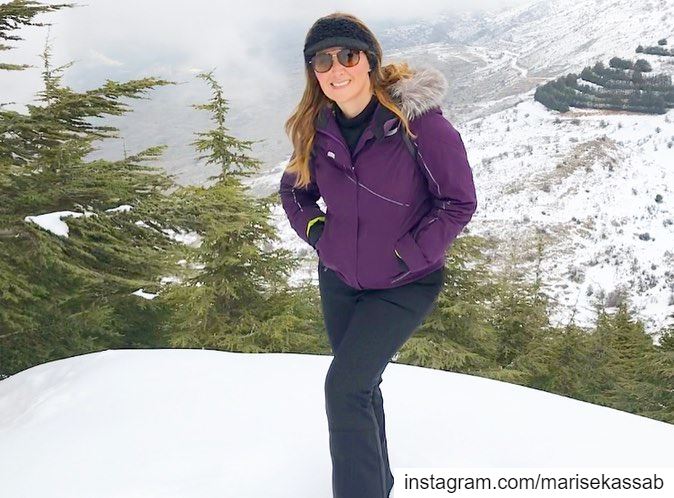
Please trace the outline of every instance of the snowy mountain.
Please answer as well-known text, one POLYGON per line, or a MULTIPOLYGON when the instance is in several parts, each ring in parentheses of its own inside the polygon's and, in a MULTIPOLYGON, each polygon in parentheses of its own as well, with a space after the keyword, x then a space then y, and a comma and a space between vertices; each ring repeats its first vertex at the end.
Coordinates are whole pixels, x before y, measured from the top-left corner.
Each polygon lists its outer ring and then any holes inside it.
MULTIPOLYGON (((636 3, 623 0, 586 0, 577 2, 537 1, 484 17, 483 21, 460 31, 469 44, 458 43, 453 32, 447 31, 447 40, 419 44, 389 53, 391 58, 431 64, 443 70, 451 85, 443 113, 462 134, 476 182, 479 206, 465 233, 486 236, 493 242, 493 256, 497 266, 507 265, 511 254, 525 255, 524 268, 532 279, 538 264, 535 248, 538 237, 545 244, 539 270, 553 307, 552 320, 557 325, 573 322, 587 328, 594 323, 595 313, 592 302, 604 295, 612 305, 627 296, 651 334, 670 323, 674 307, 674 111, 657 115, 574 109, 562 115, 532 100, 535 86, 570 72, 579 74, 583 67, 617 56, 633 60, 644 58, 653 66, 653 74, 674 74, 674 58, 634 53, 637 45, 655 45, 659 38, 669 38, 674 45, 674 1, 652 0, 636 3)), ((280 209, 277 214, 285 246, 306 254, 310 261, 294 278, 314 278, 315 260, 312 249, 296 237, 280 209)), ((257 188, 265 190, 277 188, 285 161, 254 181, 257 188)), ((456 18, 439 18, 422 29, 417 22, 408 31, 436 33, 443 26, 456 26, 456 18)))
POLYGON ((448 14, 429 21, 399 28, 390 28, 381 37, 395 47, 386 54, 391 59, 419 60, 430 63, 444 71, 450 83, 450 94, 447 100, 448 115, 458 124, 510 107, 535 86, 570 72, 579 72, 584 67, 602 59, 606 62, 614 56, 634 59, 637 45, 655 44, 657 39, 674 36, 674 0, 646 0, 639 2, 624 0, 537 0, 497 12, 448 14))
MULTIPOLYGON (((0 382, 0 480, 3 498, 100 498, 127 497, 197 498, 331 498, 331 468, 323 389, 324 379, 332 357, 303 354, 248 354, 216 351, 170 349, 166 350, 109 350, 45 363, 23 371, 0 382)), ((653 475, 653 469, 673 466, 674 425, 512 384, 472 376, 392 363, 383 376, 389 455, 397 486, 402 483, 401 468, 418 467, 460 468, 569 467, 570 474, 592 467, 642 468, 642 475, 653 475)))

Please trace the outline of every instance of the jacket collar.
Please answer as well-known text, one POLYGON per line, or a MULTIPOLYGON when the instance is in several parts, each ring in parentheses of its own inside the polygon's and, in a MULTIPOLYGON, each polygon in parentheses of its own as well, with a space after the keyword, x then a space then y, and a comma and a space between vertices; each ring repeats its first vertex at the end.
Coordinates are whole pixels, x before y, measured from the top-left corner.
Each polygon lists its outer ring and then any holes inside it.
MULTIPOLYGON (((429 66, 418 66, 411 69, 413 73, 410 78, 399 80, 388 88, 389 95, 409 121, 413 120, 431 109, 440 107, 448 86, 445 76, 438 70, 429 66)), ((390 110, 378 103, 373 115, 372 122, 364 131, 354 151, 355 156, 366 141, 373 136, 379 140, 396 126, 398 119, 390 110)), ((342 135, 335 117, 335 110, 330 104, 320 112, 315 123, 316 130, 321 130, 336 138, 342 135)))

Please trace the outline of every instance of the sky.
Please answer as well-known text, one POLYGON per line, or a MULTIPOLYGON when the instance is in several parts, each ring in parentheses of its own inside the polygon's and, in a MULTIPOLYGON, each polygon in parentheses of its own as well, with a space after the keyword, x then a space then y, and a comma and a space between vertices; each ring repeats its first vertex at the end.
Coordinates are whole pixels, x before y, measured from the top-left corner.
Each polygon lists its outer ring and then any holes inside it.
MULTIPOLYGON (((14 101, 20 106, 33 100, 35 92, 40 90, 41 55, 48 35, 52 46, 53 64, 58 66, 74 60, 74 65, 67 70, 62 82, 77 90, 84 90, 103 83, 106 78, 122 80, 151 75, 183 81, 204 70, 215 69, 215 77, 226 82, 228 95, 252 94, 251 89, 275 81, 288 82, 284 78, 289 66, 301 67, 301 49, 307 30, 317 18, 337 10, 349 12, 359 17, 375 31, 381 23, 410 21, 416 17, 431 20, 442 12, 448 13, 446 0, 436 0, 420 2, 354 1, 333 2, 310 0, 284 1, 282 9, 272 0, 237 2, 235 10, 228 1, 217 3, 206 0, 189 1, 189 12, 185 13, 185 3, 159 1, 115 0, 94 0, 74 7, 38 16, 37 21, 52 23, 48 33, 47 27, 28 27, 18 32, 25 40, 12 43, 17 49, 0 53, 1 61, 32 64, 37 68, 21 72, 3 73, 1 102, 14 101), (297 53, 296 60, 287 58, 293 52, 297 53)), ((498 9, 532 1, 528 0, 460 0, 450 3, 454 13, 471 9, 498 9)))
MULTIPOLYGON (((107 350, 40 364, 0 381, 0 480, 4 497, 90 498, 332 498, 329 434, 324 406, 324 381, 332 355, 226 352, 200 349, 107 350)), ((401 486, 406 468, 432 467, 465 477, 503 468, 505 477, 523 469, 524 476, 536 476, 530 468, 550 476, 600 477, 602 468, 623 479, 635 468, 637 476, 651 476, 658 468, 673 466, 674 425, 503 381, 390 362, 383 374, 382 386, 389 457, 396 486, 401 486)), ((674 468, 657 470, 666 488, 638 496, 671 496, 674 468)), ((586 496, 605 497, 627 496, 616 490, 594 490, 586 496)), ((413 496, 447 496, 447 491, 422 492, 413 496)), ((470 497, 512 496, 471 491, 470 497)), ((396 498, 413 497, 394 488, 396 498)), ((558 495, 527 493, 533 497, 558 495)))

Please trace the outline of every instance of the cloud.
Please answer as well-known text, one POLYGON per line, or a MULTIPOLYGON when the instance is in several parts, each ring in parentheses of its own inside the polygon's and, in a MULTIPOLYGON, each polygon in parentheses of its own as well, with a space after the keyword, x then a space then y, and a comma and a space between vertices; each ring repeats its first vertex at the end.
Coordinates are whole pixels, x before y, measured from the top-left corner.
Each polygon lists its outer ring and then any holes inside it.
MULTIPOLYGON (((292 0, 279 4, 270 0, 239 2, 214 2, 210 0, 193 0, 189 3, 154 0, 95 0, 89 3, 38 16, 38 21, 51 23, 50 34, 54 66, 74 60, 76 64, 65 72, 64 83, 69 85, 69 73, 82 86, 101 83, 107 78, 123 80, 147 75, 147 70, 165 70, 166 74, 152 74, 159 77, 174 78, 184 81, 194 79, 195 68, 215 69, 214 73, 229 95, 242 97, 264 93, 271 83, 280 89, 291 80, 289 74, 302 69, 301 48, 306 32, 318 17, 337 10, 353 13, 367 23, 400 22, 421 18, 428 19, 449 10, 486 9, 501 8, 532 0, 456 0, 449 7, 446 0, 434 0, 421 2, 355 1, 332 2, 317 0, 292 0)), ((19 31, 25 40, 14 44, 19 48, 2 53, 3 62, 30 63, 37 67, 21 74, 3 75, 6 98, 22 103, 33 101, 35 92, 41 89, 40 73, 42 62, 38 57, 44 48, 47 32, 45 28, 28 27, 19 31)))
POLYGON ((110 66, 122 66, 124 63, 120 61, 113 59, 98 51, 93 49, 89 49, 89 57, 90 59, 99 63, 103 65, 110 66))

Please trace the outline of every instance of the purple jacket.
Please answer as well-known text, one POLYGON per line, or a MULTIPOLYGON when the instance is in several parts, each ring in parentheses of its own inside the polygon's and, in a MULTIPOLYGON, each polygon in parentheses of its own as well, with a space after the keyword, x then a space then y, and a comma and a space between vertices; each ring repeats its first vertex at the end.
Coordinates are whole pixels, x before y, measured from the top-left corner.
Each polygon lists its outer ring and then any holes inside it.
POLYGON ((410 121, 411 131, 417 135, 418 161, 414 160, 400 136, 404 131, 396 116, 383 106, 377 105, 371 121, 351 154, 338 126, 332 108, 326 108, 316 121, 316 134, 310 162, 312 183, 308 189, 293 189, 295 174, 283 173, 279 191, 283 207, 295 232, 308 243, 308 228, 313 220, 324 217, 325 226, 316 246, 320 261, 335 272, 346 284, 356 289, 380 289, 400 286, 420 278, 444 266, 446 251, 472 217, 478 204, 472 174, 460 134, 443 115, 440 104, 447 87, 447 80, 437 69, 416 68, 413 78, 399 81, 390 88, 390 94, 410 121), (323 213, 316 202, 322 196, 328 211, 323 213), (402 270, 396 251, 406 264, 409 270, 402 270))

